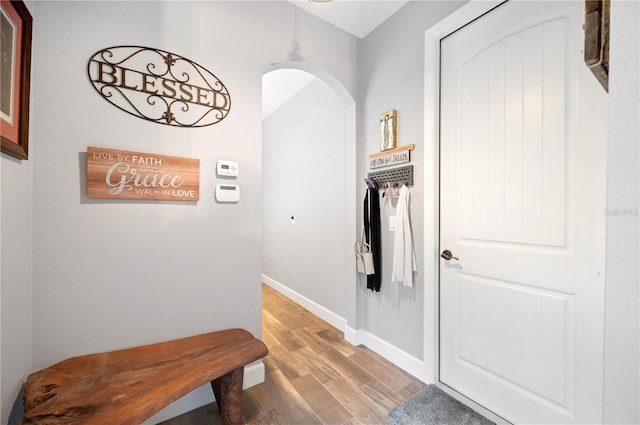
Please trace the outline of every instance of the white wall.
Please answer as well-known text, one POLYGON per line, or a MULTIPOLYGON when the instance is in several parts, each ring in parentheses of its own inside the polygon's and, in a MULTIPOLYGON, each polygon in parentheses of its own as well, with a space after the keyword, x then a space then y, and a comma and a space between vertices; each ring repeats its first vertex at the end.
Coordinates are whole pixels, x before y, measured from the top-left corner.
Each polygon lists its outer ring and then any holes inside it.
MULTIPOLYGON (((410 212, 418 269, 412 289, 391 282, 393 247, 393 232, 388 232, 388 217, 395 214, 395 209, 385 205, 381 197, 382 256, 382 279, 381 290, 378 294, 367 290, 364 280, 359 284, 359 301, 361 305, 361 314, 355 327, 374 335, 413 357, 423 359, 423 344, 424 254, 423 199, 424 163, 423 159, 424 119, 424 33, 426 29, 461 6, 465 2, 447 1, 409 2, 361 42, 358 55, 359 85, 359 126, 361 130, 359 141, 362 147, 360 159, 361 174, 365 176, 368 171, 368 155, 379 151, 379 116, 390 109, 397 109, 397 145, 417 144, 411 155, 411 163, 414 167, 414 185, 411 189, 410 212)), ((365 185, 361 182, 359 193, 363 200, 365 185)), ((358 211, 360 223, 362 222, 362 207, 360 202, 358 211)))
MULTIPOLYGON (((22 403, 17 399, 24 379, 32 367, 32 222, 33 164, 38 152, 33 146, 33 134, 30 130, 29 139, 29 160, 19 160, 3 153, 0 160, 1 204, 1 213, 0 233, 1 237, 0 290, 0 423, 6 424, 14 402, 22 403)), ((35 8, 33 2, 27 0, 26 5, 33 16, 35 8)), ((31 86, 32 93, 36 88, 33 82, 31 86)))
MULTIPOLYGON (((34 18, 33 81, 38 90, 32 93, 33 209, 33 369, 40 369, 69 356, 132 346, 231 327, 242 327, 260 336, 261 226, 261 77, 272 62, 285 61, 293 30, 293 6, 285 2, 62 2, 39 2, 34 18), (91 55, 101 48, 127 44, 156 47, 190 58, 217 75, 231 92, 231 112, 221 123, 205 128, 190 129, 162 126, 130 116, 98 96, 86 76, 86 64, 91 55), (88 145, 200 159, 200 200, 197 204, 143 201, 109 201, 85 197, 85 154, 88 145), (238 204, 219 204, 214 201, 215 163, 219 158, 239 161, 242 198, 238 204)), ((306 59, 331 73, 351 90, 352 83, 351 36, 303 12, 299 39, 306 59)), ((17 386, 26 377, 21 373, 8 385, 17 386)))
POLYGON ((610 104, 609 121, 607 203, 606 283, 605 377, 604 419, 607 424, 640 424, 640 359, 639 348, 640 292, 639 288, 640 276, 639 264, 640 256, 639 196, 640 190, 640 163, 639 158, 640 122, 640 4, 635 1, 613 1, 611 9, 610 77, 609 96, 610 104))
POLYGON ((281 285, 339 317, 345 318, 345 285, 348 279, 345 275, 345 262, 353 255, 345 250, 346 215, 346 128, 347 108, 342 99, 322 80, 316 78, 263 121, 263 271, 268 283, 281 285), (295 216, 295 224, 291 224, 291 216, 295 216))

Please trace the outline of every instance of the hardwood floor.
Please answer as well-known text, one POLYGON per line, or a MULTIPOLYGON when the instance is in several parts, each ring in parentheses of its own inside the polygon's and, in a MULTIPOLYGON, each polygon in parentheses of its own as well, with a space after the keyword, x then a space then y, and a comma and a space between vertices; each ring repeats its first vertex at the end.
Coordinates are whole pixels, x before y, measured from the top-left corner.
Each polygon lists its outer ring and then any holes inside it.
MULTIPOLYGON (((248 425, 312 425, 319 424, 330 425, 391 424, 385 413, 423 388, 423 383, 363 346, 353 346, 345 341, 341 332, 269 287, 263 284, 263 320, 262 339, 271 352, 264 360, 266 371, 265 382, 243 392, 243 409, 244 423, 248 425)), ((220 425, 220 418, 216 404, 213 403, 162 423, 160 425, 220 425)))

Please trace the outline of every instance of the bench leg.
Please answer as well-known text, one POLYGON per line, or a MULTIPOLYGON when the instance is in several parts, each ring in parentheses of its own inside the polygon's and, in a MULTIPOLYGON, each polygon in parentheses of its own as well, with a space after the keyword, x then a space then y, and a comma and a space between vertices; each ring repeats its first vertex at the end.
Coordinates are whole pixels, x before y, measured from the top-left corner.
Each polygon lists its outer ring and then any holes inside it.
POLYGON ((242 367, 233 371, 228 374, 214 380, 211 383, 217 404, 221 415, 222 425, 242 425, 242 389, 244 368, 242 367))

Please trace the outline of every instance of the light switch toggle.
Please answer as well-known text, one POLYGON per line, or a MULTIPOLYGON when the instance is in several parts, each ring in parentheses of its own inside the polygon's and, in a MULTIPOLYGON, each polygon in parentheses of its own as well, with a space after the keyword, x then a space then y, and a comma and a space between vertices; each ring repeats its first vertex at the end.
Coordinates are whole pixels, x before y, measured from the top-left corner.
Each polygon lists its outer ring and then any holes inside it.
POLYGON ((393 232, 396 230, 396 226, 397 220, 395 215, 393 216, 389 216, 389 231, 393 232))

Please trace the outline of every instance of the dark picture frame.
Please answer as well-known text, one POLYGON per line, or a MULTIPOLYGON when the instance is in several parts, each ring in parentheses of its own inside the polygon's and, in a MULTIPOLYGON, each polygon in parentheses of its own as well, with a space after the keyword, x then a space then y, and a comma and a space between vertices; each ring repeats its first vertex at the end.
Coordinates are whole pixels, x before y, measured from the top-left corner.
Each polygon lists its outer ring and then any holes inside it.
POLYGON ((610 0, 585 0, 584 29, 584 59, 585 63, 600 83, 608 93, 609 55, 610 11, 610 0))
POLYGON ((0 101, 0 128, 1 148, 2 152, 20 159, 28 159, 29 109, 31 62, 32 34, 32 17, 22 0, 0 0, 0 34, 2 38, 0 45, 0 93, 2 93, 0 101))

